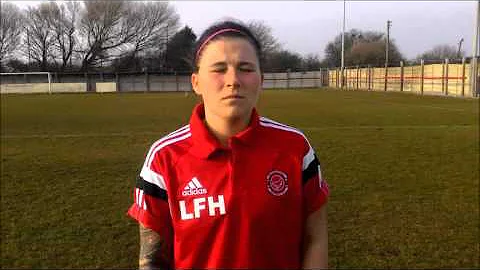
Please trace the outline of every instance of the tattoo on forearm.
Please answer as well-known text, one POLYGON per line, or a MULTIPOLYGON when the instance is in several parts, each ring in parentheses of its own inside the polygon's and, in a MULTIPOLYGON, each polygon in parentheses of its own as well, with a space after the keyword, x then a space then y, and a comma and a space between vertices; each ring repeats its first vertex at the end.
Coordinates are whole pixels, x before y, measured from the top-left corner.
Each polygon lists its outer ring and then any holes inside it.
POLYGON ((170 268, 170 248, 166 241, 156 232, 150 229, 140 225, 140 244, 139 267, 141 269, 166 269, 170 268))

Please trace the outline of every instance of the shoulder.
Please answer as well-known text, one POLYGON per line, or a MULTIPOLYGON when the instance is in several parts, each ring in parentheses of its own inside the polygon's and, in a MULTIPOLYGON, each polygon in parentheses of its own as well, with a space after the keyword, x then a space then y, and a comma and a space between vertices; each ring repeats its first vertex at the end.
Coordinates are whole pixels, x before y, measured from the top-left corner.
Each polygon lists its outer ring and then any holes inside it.
POLYGON ((273 120, 266 117, 260 117, 260 125, 264 128, 269 140, 277 141, 278 140, 282 141, 285 145, 296 145, 301 147, 301 148, 306 150, 310 148, 310 144, 308 139, 302 131, 296 128, 273 120))
POLYGON ((172 159, 176 159, 176 156, 180 155, 183 149, 188 148, 189 142, 188 140, 191 136, 190 125, 186 125, 174 131, 155 141, 150 147, 145 159, 145 166, 150 167, 153 161, 161 157, 172 159))
POLYGON ((273 134, 269 136, 268 142, 273 143, 279 147, 284 150, 291 151, 293 150, 295 153, 299 154, 302 160, 302 170, 306 171, 313 170, 308 168, 317 168, 318 162, 314 149, 311 145, 309 141, 303 132, 298 129, 272 120, 264 117, 260 117, 260 125, 267 128, 268 132, 273 134))
POLYGON ((285 136, 289 137, 296 138, 303 141, 308 142, 307 138, 302 131, 298 129, 293 127, 273 120, 266 117, 260 117, 260 125, 265 128, 268 132, 272 132, 276 135, 285 136))

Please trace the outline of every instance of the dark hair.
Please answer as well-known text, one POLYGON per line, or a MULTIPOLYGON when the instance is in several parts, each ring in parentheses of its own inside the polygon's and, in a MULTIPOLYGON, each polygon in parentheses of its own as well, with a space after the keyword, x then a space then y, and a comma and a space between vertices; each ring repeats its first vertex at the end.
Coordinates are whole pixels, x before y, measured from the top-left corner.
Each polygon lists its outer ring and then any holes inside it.
POLYGON ((260 67, 260 71, 262 71, 262 63, 263 61, 262 48, 260 43, 250 29, 242 23, 237 21, 230 20, 226 20, 214 24, 205 30, 195 44, 193 53, 191 57, 192 59, 192 65, 194 72, 198 72, 198 62, 201 56, 201 54, 206 45, 212 41, 222 37, 238 37, 243 38, 249 41, 253 46, 255 50, 259 63, 260 67))

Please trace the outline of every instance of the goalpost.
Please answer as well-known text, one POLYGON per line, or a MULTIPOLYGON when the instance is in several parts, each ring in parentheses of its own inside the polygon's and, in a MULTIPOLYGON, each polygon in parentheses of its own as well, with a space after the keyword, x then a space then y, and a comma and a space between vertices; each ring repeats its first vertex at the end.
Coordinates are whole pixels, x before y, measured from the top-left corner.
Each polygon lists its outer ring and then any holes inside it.
POLYGON ((48 93, 52 95, 52 77, 50 72, 16 72, 14 73, 0 73, 0 85, 1 93, 8 92, 8 88, 15 88, 12 92, 21 93, 29 93, 29 91, 23 91, 19 89, 15 89, 16 88, 12 85, 17 85, 34 84, 34 82, 27 82, 24 78, 21 82, 17 82, 16 76, 20 76, 21 75, 25 76, 32 75, 47 75, 48 83, 48 93))

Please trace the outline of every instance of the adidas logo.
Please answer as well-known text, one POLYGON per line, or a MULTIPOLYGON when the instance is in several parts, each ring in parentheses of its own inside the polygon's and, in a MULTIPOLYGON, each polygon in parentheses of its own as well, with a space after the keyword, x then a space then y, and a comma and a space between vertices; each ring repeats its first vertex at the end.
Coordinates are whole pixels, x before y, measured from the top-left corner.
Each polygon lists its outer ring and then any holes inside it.
POLYGON ((207 192, 207 191, 201 184, 196 177, 193 177, 190 182, 189 181, 182 192, 183 197, 184 196, 199 195, 206 194, 207 192))

